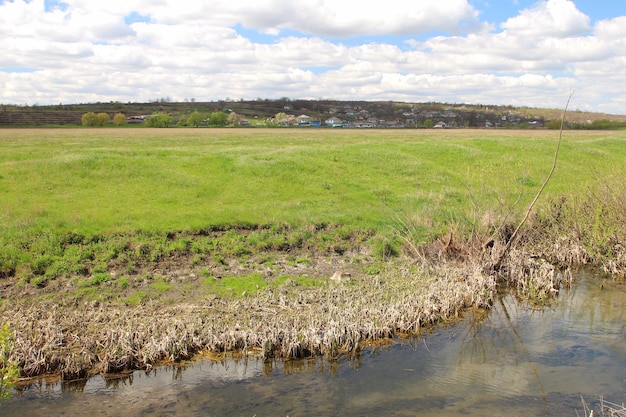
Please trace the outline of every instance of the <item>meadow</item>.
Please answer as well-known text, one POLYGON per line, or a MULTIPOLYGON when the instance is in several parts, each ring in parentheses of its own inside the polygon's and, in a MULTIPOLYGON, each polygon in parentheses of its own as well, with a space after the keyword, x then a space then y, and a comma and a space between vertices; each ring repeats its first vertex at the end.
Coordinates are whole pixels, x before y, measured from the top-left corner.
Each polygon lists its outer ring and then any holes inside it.
MULTIPOLYGON (((484 239, 519 221, 551 170, 559 132, 544 130, 483 130, 219 129, 105 129, 0 129, 0 268, 2 321, 14 329, 21 347, 12 353, 26 376, 59 371, 64 378, 84 377, 87 372, 108 372, 147 367, 163 359, 178 360, 201 350, 260 349, 265 357, 288 357, 358 350, 359 341, 419 330, 422 325, 453 317, 469 306, 488 306, 496 293, 496 280, 477 263, 446 264, 446 270, 416 264, 413 257, 429 253, 419 247, 438 241, 434 258, 442 260, 442 252, 456 255, 453 260, 468 261, 463 246, 472 236, 484 239), (352 277, 335 284, 327 278, 337 271, 350 272, 352 277), (35 328, 24 316, 41 321, 43 328, 35 328), (77 342, 68 346, 68 331, 77 342), (98 323, 109 323, 106 335, 98 323)), ((557 233, 573 231, 603 245, 598 258, 614 262, 615 270, 623 269, 624 179, 626 175, 626 131, 565 131, 555 170, 535 210, 548 213, 534 224, 556 231, 557 218, 563 224, 557 233), (615 200, 607 209, 583 204, 563 212, 564 201, 615 200)), ((526 260, 507 267, 507 271, 547 271, 547 288, 521 284, 539 298, 558 287, 556 267, 593 261, 593 250, 584 241, 573 251, 543 256, 551 262, 529 264, 526 260)), ((546 254, 564 245, 550 241, 546 254)))
MULTIPOLYGON (((143 252, 154 261, 164 252, 189 249, 189 240, 164 248, 157 242, 175 234, 203 235, 208 231, 263 228, 306 230, 288 240, 312 240, 308 229, 338 228, 339 239, 358 234, 358 240, 393 242, 400 231, 418 243, 428 242, 454 229, 456 233, 471 233, 482 227, 518 220, 547 176, 553 160, 558 137, 555 131, 467 130, 215 129, 0 129, 0 275, 13 276, 43 284, 39 277, 55 278, 81 270, 83 274, 107 273, 108 265, 126 247, 143 245, 143 252), (66 243, 91 242, 92 249, 67 261, 66 243), (115 242, 104 246, 99 242, 115 242)), ((624 178, 626 157, 625 132, 567 132, 561 146, 557 169, 550 181, 541 202, 546 204, 556 197, 580 194, 613 178, 624 178)), ((222 257, 241 254, 231 241, 222 257)), ((259 247, 282 246, 265 241, 259 247)), ((333 237, 323 236, 319 245, 333 237)), ((381 248, 395 253, 399 248, 381 248)))
MULTIPOLYGON (((380 231, 393 224, 393 213, 424 213, 441 220, 463 216, 476 206, 497 208, 515 202, 521 194, 520 204, 530 201, 546 176, 551 165, 558 134, 552 131, 458 130, 417 130, 383 131, 349 130, 139 129, 37 129, 33 130, 0 130, 0 188, 2 236, 18 237, 41 231, 100 234, 141 231, 168 232, 247 224, 306 223, 334 223, 380 231)), ((567 131, 562 145, 557 170, 546 192, 548 197, 575 192, 608 175, 624 175, 626 155, 625 132, 581 132, 567 131)))

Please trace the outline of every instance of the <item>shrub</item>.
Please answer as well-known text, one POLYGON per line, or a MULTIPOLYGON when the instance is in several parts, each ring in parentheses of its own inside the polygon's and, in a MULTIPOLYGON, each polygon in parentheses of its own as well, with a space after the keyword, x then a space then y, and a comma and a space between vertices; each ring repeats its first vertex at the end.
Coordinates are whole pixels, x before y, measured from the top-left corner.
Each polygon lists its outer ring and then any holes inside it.
POLYGON ((209 124, 212 126, 224 126, 228 124, 228 114, 222 111, 217 111, 219 112, 214 112, 210 114, 209 119, 209 124))
POLYGON ((101 127, 110 122, 110 116, 106 113, 102 112, 97 114, 93 112, 86 112, 81 117, 81 123, 83 126, 94 127, 101 127))
POLYGON ((107 113, 101 112, 96 115, 96 126, 101 127, 110 122, 110 117, 107 113))
POLYGON ((122 126, 127 124, 127 120, 125 114, 121 113, 118 113, 114 115, 113 120, 113 124, 116 126, 122 126))
POLYGON ((559 130, 561 127, 561 120, 554 119, 547 122, 545 125, 548 129, 555 130, 559 130))
POLYGON ((97 115, 93 112, 86 112, 88 113, 84 113, 81 117, 81 123, 83 126, 87 126, 92 127, 97 125, 97 115))
POLYGON ((172 124, 173 120, 172 116, 165 114, 155 114, 145 119, 145 125, 148 127, 160 127, 158 128, 168 127, 172 124))
POLYGON ((190 114, 188 118, 186 119, 185 123, 187 126, 198 127, 203 124, 204 124, 208 117, 205 113, 202 113, 198 111, 194 111, 194 112, 190 114))

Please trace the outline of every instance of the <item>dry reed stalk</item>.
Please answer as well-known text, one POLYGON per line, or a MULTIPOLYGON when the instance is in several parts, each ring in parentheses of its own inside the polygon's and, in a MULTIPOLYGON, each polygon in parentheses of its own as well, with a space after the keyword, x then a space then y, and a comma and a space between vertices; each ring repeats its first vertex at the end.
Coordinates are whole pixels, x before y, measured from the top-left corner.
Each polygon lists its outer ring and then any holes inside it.
POLYGON ((42 304, 3 311, 3 316, 15 332, 16 343, 10 355, 22 365, 22 375, 28 377, 57 372, 63 379, 73 379, 99 372, 115 373, 130 369, 150 369, 159 362, 184 360, 203 350, 218 352, 233 351, 261 352, 265 358, 297 358, 324 355, 356 354, 366 346, 366 341, 389 339, 398 334, 416 333, 424 326, 457 317, 468 306, 488 306, 492 303, 497 284, 492 276, 481 274, 478 267, 439 270, 428 276, 414 266, 402 269, 391 265, 381 276, 364 276, 349 282, 312 288, 297 288, 284 291, 267 289, 252 297, 232 302, 192 305, 184 309, 154 305, 140 306, 123 311, 110 305, 82 309, 58 308, 42 304))
POLYGON ((508 255, 516 240, 520 231, 528 219, 535 205, 545 189, 556 169, 560 147, 562 140, 565 118, 569 104, 573 95, 573 91, 569 96, 561 116, 561 123, 558 140, 551 168, 548 174, 527 210, 523 218, 507 241, 496 262, 490 267, 495 271, 500 271, 504 261, 508 255))
MULTIPOLYGON (((626 406, 622 403, 621 405, 605 400, 603 396, 600 396, 599 403, 599 412, 598 416, 615 417, 626 417, 626 406)), ((596 415, 594 411, 587 403, 581 395, 581 401, 583 408, 583 412, 585 416, 593 417, 596 415)))

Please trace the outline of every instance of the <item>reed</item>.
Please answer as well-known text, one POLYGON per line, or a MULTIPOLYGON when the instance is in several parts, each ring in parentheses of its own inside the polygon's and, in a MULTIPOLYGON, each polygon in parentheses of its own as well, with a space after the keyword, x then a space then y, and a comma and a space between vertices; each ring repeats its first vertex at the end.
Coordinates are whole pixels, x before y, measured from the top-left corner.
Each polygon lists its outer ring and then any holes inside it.
MULTIPOLYGON (((597 410, 591 407, 581 395, 581 404, 582 402, 584 416, 595 417, 626 417, 626 406, 623 404, 618 404, 605 400, 603 396, 600 396, 597 410)), ((577 413, 578 416, 578 410, 577 413)))
POLYGON ((75 379, 101 372, 114 373, 129 369, 149 369, 159 363, 185 360, 202 351, 225 352, 241 350, 251 354, 258 352, 266 358, 298 358, 323 355, 333 358, 339 355, 359 353, 368 342, 419 332, 423 327, 458 317, 469 306, 489 306, 495 296, 496 282, 492 277, 481 274, 479 270, 431 271, 427 275, 415 265, 398 269, 398 265, 388 264, 380 275, 362 275, 346 283, 337 283, 325 277, 322 285, 307 288, 288 286, 277 288, 267 287, 253 297, 234 300, 212 299, 211 303, 165 306, 158 302, 121 310, 120 306, 103 304, 72 309, 60 308, 54 304, 39 303, 21 306, 3 317, 15 333, 15 346, 10 357, 20 363, 23 377, 32 377, 47 373, 57 373, 64 379, 75 379))
POLYGON ((447 225, 447 234, 424 241, 417 241, 415 231, 423 227, 410 217, 397 222, 396 234, 405 241, 408 252, 425 267, 451 265, 479 265, 485 273, 494 274, 500 283, 517 290, 519 295, 539 301, 545 300, 557 294, 562 285, 569 285, 572 281, 572 269, 586 265, 597 267, 616 278, 626 277, 626 185, 621 177, 606 176, 592 186, 585 187, 575 194, 551 198, 537 210, 527 214, 528 218, 525 227, 517 229, 518 235, 515 244, 511 245, 515 216, 494 216, 486 211, 464 224, 458 222, 447 225))

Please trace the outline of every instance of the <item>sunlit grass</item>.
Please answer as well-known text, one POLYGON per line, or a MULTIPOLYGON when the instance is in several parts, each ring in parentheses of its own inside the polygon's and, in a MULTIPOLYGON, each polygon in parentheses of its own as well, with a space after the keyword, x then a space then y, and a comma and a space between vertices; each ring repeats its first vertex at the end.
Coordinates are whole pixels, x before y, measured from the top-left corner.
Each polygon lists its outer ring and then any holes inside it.
POLYGON ((282 275, 274 278, 267 278, 257 273, 242 275, 234 275, 218 278, 211 276, 205 277, 204 281, 205 291, 210 294, 232 299, 254 296, 267 287, 278 288, 282 286, 291 287, 311 288, 323 286, 325 281, 318 278, 282 275))
MULTIPOLYGON (((0 215, 2 236, 20 240, 43 231, 62 233, 70 231, 87 235, 139 232, 162 232, 207 229, 218 225, 334 223, 356 228, 382 230, 393 224, 394 213, 424 213, 440 221, 466 216, 477 204, 494 206, 511 204, 520 197, 520 208, 530 200, 547 174, 555 148, 557 132, 476 130, 441 131, 403 130, 396 131, 334 130, 233 130, 165 129, 39 130, 0 130, 0 215)), ((545 193, 551 195, 573 192, 609 173, 625 173, 626 148, 624 132, 569 132, 565 133, 557 171, 545 193)))

